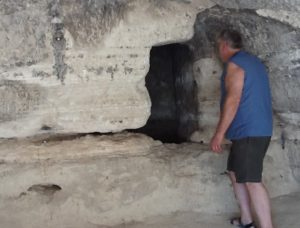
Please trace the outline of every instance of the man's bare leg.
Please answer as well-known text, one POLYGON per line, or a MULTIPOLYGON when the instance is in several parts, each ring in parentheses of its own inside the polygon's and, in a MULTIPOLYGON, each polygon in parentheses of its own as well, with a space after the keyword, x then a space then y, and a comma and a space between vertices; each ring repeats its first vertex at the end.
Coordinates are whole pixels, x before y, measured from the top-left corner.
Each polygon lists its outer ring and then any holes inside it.
POLYGON ((253 222, 252 216, 251 214, 250 199, 248 191, 245 184, 241 184, 236 182, 236 178, 234 172, 229 172, 229 176, 231 180, 236 198, 238 202, 240 208, 241 218, 241 222, 244 224, 248 224, 252 222, 253 222))
POLYGON ((273 226, 271 216, 270 200, 269 199, 268 193, 263 183, 246 183, 246 186, 248 190, 253 206, 258 218, 260 225, 261 228, 273 228, 273 226))

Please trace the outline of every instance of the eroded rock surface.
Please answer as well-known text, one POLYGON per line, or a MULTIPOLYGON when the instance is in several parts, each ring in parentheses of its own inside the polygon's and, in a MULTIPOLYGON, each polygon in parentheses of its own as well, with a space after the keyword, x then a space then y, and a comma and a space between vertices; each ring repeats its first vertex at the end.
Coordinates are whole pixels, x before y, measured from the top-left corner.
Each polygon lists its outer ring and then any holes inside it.
POLYGON ((1 1, 0 6, 1 23, 0 28, 1 35, 0 42, 2 54, 0 58, 0 71, 2 100, 0 108, 3 115, 0 127, 0 137, 20 137, 48 132, 55 133, 90 132, 112 132, 141 127, 145 124, 150 114, 150 107, 151 103, 145 85, 145 77, 149 68, 149 53, 152 46, 156 44, 187 40, 193 36, 193 25, 197 11, 213 5, 210 1, 202 1, 195 9, 195 3, 176 1, 142 1, 122 0, 106 1, 102 0, 92 1, 23 1, 19 0, 12 3, 8 1, 1 1), (39 88, 41 92, 31 96, 25 94, 31 94, 27 85, 39 88), (12 97, 11 93, 21 94, 24 89, 25 97, 12 97), (19 105, 27 107, 22 109, 19 105), (20 84, 24 85, 19 89, 20 84))
POLYGON ((217 85, 220 74, 220 67, 218 67, 218 62, 215 56, 214 43, 215 38, 222 28, 229 27, 239 30, 243 35, 246 50, 259 56, 266 65, 268 69, 272 90, 273 105, 275 122, 275 128, 279 128, 280 123, 283 128, 293 124, 299 128, 299 113, 300 95, 298 89, 300 85, 299 70, 299 52, 300 48, 299 43, 300 32, 299 28, 291 26, 269 18, 261 17, 255 10, 231 9, 226 9, 218 6, 204 11, 198 14, 195 24, 195 34, 193 39, 189 43, 193 48, 195 55, 194 73, 199 87, 199 117, 200 131, 205 139, 206 132, 213 130, 218 117, 219 110, 218 109, 219 98, 217 85))
POLYGON ((1 1, 1 38, 0 42, 2 54, 0 58, 1 96, 0 110, 1 114, 0 137, 20 137, 44 133, 61 133, 114 132, 142 127, 150 115, 151 102, 145 84, 145 77, 148 71, 150 50, 153 45, 159 45, 183 42, 189 46, 194 56, 193 61, 194 77, 198 84, 199 130, 192 135, 192 140, 207 141, 217 117, 218 109, 218 92, 217 81, 221 70, 214 54, 213 43, 216 33, 226 25, 239 29, 244 34, 246 49, 261 57, 270 71, 275 113, 281 125, 299 125, 299 38, 299 1, 210 1, 206 0, 176 1, 167 0, 161 1, 146 0, 142 1, 129 0, 99 1, 29 1, 1 1))
MULTIPOLYGON (((0 154, 0 177, 1 181, 0 196, 1 203, 0 210, 0 224, 9 224, 13 227, 39 227, 45 223, 49 228, 58 225, 81 224, 116 225, 124 222, 141 221, 150 216, 166 215, 179 211, 193 211, 201 213, 217 214, 225 212, 232 213, 237 210, 229 179, 224 173, 226 166, 227 148, 223 155, 216 155, 209 151, 206 145, 188 143, 182 144, 163 144, 141 134, 124 133, 115 135, 96 136, 90 135, 78 137, 61 138, 37 138, 13 140, 2 140, 0 154)), ((300 184, 296 181, 293 167, 289 165, 289 155, 275 140, 272 144, 265 160, 265 167, 264 178, 272 197, 285 194, 299 190, 300 184)))
MULTIPOLYGON (((274 137, 265 160, 264 178, 272 197, 299 191, 300 175, 300 105, 299 80, 300 36, 299 14, 300 4, 298 0, 247 1, 195 0, 83 0, 71 1, 47 0, 43 1, 29 0, 2 0, 0 4, 0 172, 0 226, 15 228, 24 227, 96 227, 143 222, 147 217, 165 215, 180 211, 191 211, 199 213, 235 212, 236 208, 228 178, 224 174, 226 155, 214 155, 209 150, 207 144, 213 132, 219 114, 219 78, 221 67, 214 52, 214 36, 226 25, 242 30, 247 50, 259 56, 269 69, 274 105, 274 137), (186 123, 188 119, 198 123, 198 129, 185 139, 201 143, 163 144, 144 135, 128 133, 97 135, 83 134, 94 132, 107 133, 143 127, 150 115, 151 101, 144 82, 149 68, 150 49, 154 46, 160 46, 172 43, 183 44, 193 54, 189 64, 189 87, 181 89, 187 95, 186 88, 197 86, 197 111, 181 116, 181 122, 186 123)), ((184 110, 190 110, 181 99, 177 99, 184 110)), ((184 84, 183 80, 179 77, 175 82, 184 84)))

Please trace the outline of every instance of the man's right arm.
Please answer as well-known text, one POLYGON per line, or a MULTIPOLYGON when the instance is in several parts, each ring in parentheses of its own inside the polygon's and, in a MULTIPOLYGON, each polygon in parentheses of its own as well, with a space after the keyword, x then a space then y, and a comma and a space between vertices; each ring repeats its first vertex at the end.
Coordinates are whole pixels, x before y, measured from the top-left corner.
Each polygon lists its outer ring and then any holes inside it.
POLYGON ((211 149, 215 152, 221 152, 222 148, 221 149, 221 144, 224 138, 226 132, 234 118, 238 109, 238 108, 242 94, 244 83, 244 70, 234 63, 230 62, 227 68, 227 73, 225 79, 225 83, 226 95, 222 110, 220 116, 218 124, 214 136, 211 141, 211 149))

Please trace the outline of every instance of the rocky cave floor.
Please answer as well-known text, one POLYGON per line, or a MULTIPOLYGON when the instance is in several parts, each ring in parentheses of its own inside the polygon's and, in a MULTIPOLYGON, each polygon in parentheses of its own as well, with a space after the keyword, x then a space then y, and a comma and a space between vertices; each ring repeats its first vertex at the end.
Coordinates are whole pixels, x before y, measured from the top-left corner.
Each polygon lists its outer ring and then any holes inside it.
MULTIPOLYGON (((234 227, 229 224, 228 218, 235 215, 229 214, 211 215, 207 214, 191 212, 179 212, 168 216, 162 216, 149 218, 142 222, 134 222, 127 224, 122 224, 117 226, 111 227, 103 226, 99 226, 96 228, 209 228, 234 227)), ((272 199, 272 209, 274 224, 276 228, 299 228, 300 226, 299 216, 300 212, 300 192, 278 197, 272 199)))

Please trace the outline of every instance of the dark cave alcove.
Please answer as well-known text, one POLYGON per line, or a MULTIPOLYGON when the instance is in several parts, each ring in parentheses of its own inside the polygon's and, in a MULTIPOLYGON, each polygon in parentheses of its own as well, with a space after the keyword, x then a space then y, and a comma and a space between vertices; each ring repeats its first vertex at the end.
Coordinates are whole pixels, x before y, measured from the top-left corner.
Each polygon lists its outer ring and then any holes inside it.
POLYGON ((192 132, 198 129, 197 112, 197 87, 193 76, 192 63, 193 56, 188 46, 183 44, 170 44, 168 45, 152 47, 150 54, 150 68, 146 78, 146 84, 152 103, 151 110, 151 114, 145 126, 139 129, 133 131, 143 133, 163 142, 172 143, 179 143, 187 141, 192 132))

